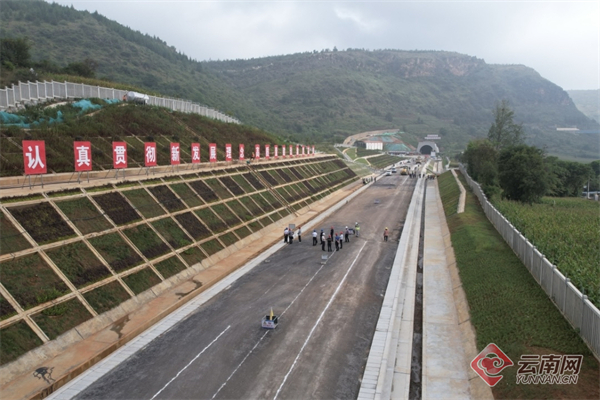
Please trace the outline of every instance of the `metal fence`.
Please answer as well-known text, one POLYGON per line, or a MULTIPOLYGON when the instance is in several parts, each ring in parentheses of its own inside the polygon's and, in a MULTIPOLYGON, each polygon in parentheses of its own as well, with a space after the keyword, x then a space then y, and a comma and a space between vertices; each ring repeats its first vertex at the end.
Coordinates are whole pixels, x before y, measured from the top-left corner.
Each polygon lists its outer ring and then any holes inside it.
MULTIPOLYGON (((0 110, 5 110, 36 102, 42 102, 54 99, 92 98, 109 99, 117 99, 121 100, 127 91, 123 90, 75 83, 65 82, 46 81, 42 82, 37 81, 35 82, 21 82, 17 85, 13 84, 11 88, 7 87, 0 89, 0 110)), ((240 121, 209 107, 204 106, 185 100, 161 97, 149 96, 149 104, 168 108, 177 111, 189 113, 194 113, 225 122, 239 124, 240 121)))
POLYGON ((583 294, 542 254, 488 201, 479 184, 470 178, 462 164, 459 168, 474 193, 478 198, 487 217, 528 269, 534 278, 541 286, 567 320, 578 330, 581 337, 596 356, 600 359, 600 311, 589 301, 587 296, 583 294))

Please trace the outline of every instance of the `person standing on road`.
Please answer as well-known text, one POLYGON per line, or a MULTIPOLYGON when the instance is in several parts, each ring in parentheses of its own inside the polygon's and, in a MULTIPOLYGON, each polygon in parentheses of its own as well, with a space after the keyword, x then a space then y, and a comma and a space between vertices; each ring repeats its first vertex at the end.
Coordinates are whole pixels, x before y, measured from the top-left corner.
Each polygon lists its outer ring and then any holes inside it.
POLYGON ((357 221, 355 224, 355 236, 358 237, 359 237, 359 233, 360 227, 357 221))
POLYGON ((288 243, 289 230, 287 226, 284 230, 284 243, 288 243))
POLYGON ((289 230, 289 234, 288 238, 289 244, 292 244, 293 243, 294 235, 293 229, 291 229, 289 230))
POLYGON ((345 233, 341 232, 339 234, 339 243, 340 251, 343 247, 343 242, 344 234, 345 233))
POLYGON ((331 235, 327 237, 327 244, 328 250, 326 251, 331 252, 332 250, 332 241, 333 239, 331 235))
POLYGON ((344 233, 345 238, 345 242, 349 243, 349 229, 347 225, 345 228, 345 235, 344 233))
POLYGON ((313 242, 313 246, 317 245, 317 233, 315 228, 312 233, 313 242))
POLYGON ((330 235, 333 239, 335 235, 335 233, 334 228, 332 225, 330 232, 330 235))
POLYGON ((339 235, 336 234, 335 237, 335 243, 336 251, 337 251, 341 250, 339 248, 339 235))
POLYGON ((320 241, 322 246, 324 246, 325 240, 325 236, 324 231, 325 230, 321 229, 320 236, 320 241))
POLYGON ((301 240, 301 228, 299 225, 297 234, 298 236, 298 241, 300 244, 301 240))
POLYGON ((387 243, 388 239, 388 228, 386 227, 384 231, 384 241, 386 241, 387 243))

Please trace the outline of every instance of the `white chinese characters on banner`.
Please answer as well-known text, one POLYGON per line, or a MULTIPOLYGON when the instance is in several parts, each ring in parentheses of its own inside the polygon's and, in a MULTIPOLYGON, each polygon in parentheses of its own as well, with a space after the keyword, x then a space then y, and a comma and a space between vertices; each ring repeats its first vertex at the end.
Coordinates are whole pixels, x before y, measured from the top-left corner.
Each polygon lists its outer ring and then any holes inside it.
POLYGON ((228 161, 232 161, 232 148, 231 144, 226 144, 225 147, 225 160, 228 161))
POLYGON ((47 173, 46 159, 45 150, 45 141, 22 141, 23 155, 25 171, 25 175, 36 174, 43 174, 47 173))
POLYGON ((179 165, 180 163, 180 148, 179 143, 170 143, 170 152, 171 158, 170 156, 171 161, 171 165, 179 165))
POLYGON ((239 144, 239 160, 243 160, 242 161, 245 159, 245 155, 244 144, 239 144))
POLYGON ((113 142, 113 168, 117 169, 122 168, 127 168, 127 146, 126 142, 113 142))
POLYGON ((209 162, 217 162, 217 148, 215 143, 210 143, 209 146, 209 162))
POLYGON ((200 161, 200 144, 198 143, 192 143, 191 147, 192 157, 192 163, 199 163, 200 161))
POLYGON ((91 147, 91 142, 76 141, 74 144, 75 168, 75 171, 79 172, 82 171, 88 171, 92 170, 91 147))
POLYGON ((145 143, 145 166, 147 167, 156 166, 157 164, 156 143, 152 142, 148 142, 150 143, 145 143))

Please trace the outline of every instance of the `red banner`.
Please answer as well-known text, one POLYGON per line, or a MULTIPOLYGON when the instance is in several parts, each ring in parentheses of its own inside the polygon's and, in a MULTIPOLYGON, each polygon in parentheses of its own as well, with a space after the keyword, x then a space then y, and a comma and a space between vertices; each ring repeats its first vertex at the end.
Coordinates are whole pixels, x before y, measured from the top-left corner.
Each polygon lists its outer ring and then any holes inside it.
POLYGON ((302 145, 302 156, 305 156, 305 147, 306 146, 302 145))
POLYGON ((244 144, 239 144, 239 160, 243 161, 245 159, 245 155, 244 144))
POLYGON ((278 145, 274 145, 274 158, 277 159, 278 157, 278 147, 279 147, 278 145))
POLYGON ((217 145, 214 143, 210 143, 209 146, 209 162, 217 162, 217 145))
POLYGON ((313 144, 312 149, 312 154, 314 157, 315 153, 315 147, 313 144))
POLYGON ((291 144, 289 146, 289 156, 292 157, 293 157, 293 148, 291 144))
POLYGON ((192 163, 200 163, 201 158, 200 157, 200 144, 198 143, 192 143, 191 145, 192 163))
POLYGON ((265 159, 267 159, 267 161, 270 157, 270 145, 265 145, 265 159))
POLYGON ((284 145, 282 145, 282 157, 285 158, 286 156, 286 146, 284 145))
POLYGON ((22 141, 24 165, 26 175, 39 174, 43 174, 47 173, 46 157, 45 150, 45 141, 33 141, 25 140, 22 141))
POLYGON ((74 144, 75 171, 79 172, 82 171, 88 171, 92 170, 92 162, 91 143, 88 141, 75 141, 74 144))
POLYGON ((157 160, 156 143, 154 142, 145 142, 144 145, 144 165, 147 167, 157 166, 157 160))
POLYGON ((296 145, 296 151, 295 155, 298 156, 299 156, 299 145, 296 145))
POLYGON ((232 148, 231 144, 226 144, 225 147, 225 161, 232 161, 232 148))
POLYGON ((256 144, 255 147, 254 157, 256 160, 260 159, 260 145, 258 144, 256 144))
POLYGON ((112 142, 113 152, 113 168, 118 169, 127 168, 127 142, 112 142))
POLYGON ((170 143, 170 159, 171 165, 179 165, 180 163, 180 147, 179 143, 170 143))

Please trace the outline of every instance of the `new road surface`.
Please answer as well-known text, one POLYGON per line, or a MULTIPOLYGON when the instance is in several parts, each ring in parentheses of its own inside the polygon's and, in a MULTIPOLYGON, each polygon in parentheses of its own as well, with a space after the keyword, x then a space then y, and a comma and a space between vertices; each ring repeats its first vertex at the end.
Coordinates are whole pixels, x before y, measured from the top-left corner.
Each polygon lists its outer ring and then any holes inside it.
POLYGON ((395 174, 378 179, 371 187, 327 218, 319 225, 328 234, 332 225, 337 233, 360 222, 360 237, 351 236, 340 251, 323 252, 320 245, 312 246, 312 229, 303 231, 302 240, 283 247, 195 310, 188 316, 102 376, 87 380, 87 387, 77 395, 77 399, 237 399, 258 398, 281 399, 304 398, 356 398, 399 238, 416 179, 395 174), (279 318, 278 327, 272 331, 261 328, 260 319, 272 309, 279 318), (384 242, 383 231, 387 227, 390 233, 390 241, 384 242))

